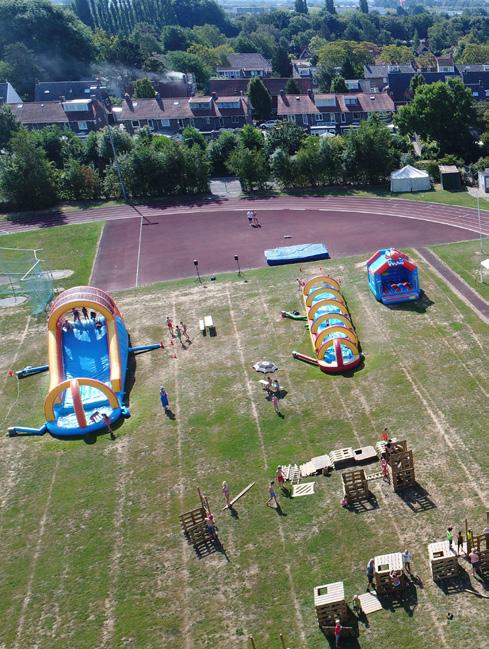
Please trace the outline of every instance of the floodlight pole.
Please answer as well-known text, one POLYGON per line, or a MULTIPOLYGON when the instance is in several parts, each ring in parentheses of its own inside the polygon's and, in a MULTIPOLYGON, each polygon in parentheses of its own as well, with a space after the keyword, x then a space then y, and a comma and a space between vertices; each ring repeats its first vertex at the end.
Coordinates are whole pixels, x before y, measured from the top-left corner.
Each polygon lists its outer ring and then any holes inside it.
POLYGON ((478 222, 479 232, 480 254, 480 260, 479 269, 480 279, 480 283, 483 283, 482 259, 483 255, 483 247, 482 232, 482 228, 480 208, 480 199, 479 190, 478 188, 477 196, 477 200, 478 222))

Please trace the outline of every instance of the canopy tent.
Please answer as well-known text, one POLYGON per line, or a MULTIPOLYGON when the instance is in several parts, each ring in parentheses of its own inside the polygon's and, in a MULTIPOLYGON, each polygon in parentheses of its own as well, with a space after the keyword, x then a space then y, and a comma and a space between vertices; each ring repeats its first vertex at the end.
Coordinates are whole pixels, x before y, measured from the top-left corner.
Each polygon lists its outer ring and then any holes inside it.
POLYGON ((399 170, 391 173, 391 192, 409 192, 431 190, 431 183, 429 175, 426 171, 416 169, 410 165, 407 165, 399 170))

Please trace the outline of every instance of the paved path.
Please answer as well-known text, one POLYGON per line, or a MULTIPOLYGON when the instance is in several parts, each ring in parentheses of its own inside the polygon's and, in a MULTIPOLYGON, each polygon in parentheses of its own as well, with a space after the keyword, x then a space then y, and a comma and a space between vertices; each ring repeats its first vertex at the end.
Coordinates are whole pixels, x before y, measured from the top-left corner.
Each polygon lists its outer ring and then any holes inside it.
POLYGON ((451 288, 460 298, 471 306, 474 310, 485 322, 489 324, 489 303, 483 298, 463 280, 455 273, 433 252, 424 247, 417 250, 419 254, 451 288))

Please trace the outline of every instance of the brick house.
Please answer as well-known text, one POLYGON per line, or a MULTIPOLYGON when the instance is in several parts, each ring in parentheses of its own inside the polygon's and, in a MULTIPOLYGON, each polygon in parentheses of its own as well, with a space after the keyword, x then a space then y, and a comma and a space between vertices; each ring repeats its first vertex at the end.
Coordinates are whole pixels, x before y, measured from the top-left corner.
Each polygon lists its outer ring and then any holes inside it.
POLYGON ((338 133, 358 124, 372 114, 377 114, 386 120, 390 120, 394 112, 394 103, 387 93, 370 94, 366 93, 336 94, 314 94, 310 92, 305 95, 288 95, 284 93, 279 96, 277 112, 278 117, 314 130, 318 127, 327 129, 338 133))
POLYGON ((234 53, 226 55, 228 64, 216 67, 216 73, 217 77, 231 79, 262 77, 270 77, 272 73, 271 61, 264 58, 261 54, 255 53, 234 53))
POLYGON ((54 82, 46 81, 41 82, 37 81, 34 88, 34 102, 53 102, 66 101, 78 99, 88 99, 96 94, 98 88, 103 96, 108 96, 108 92, 106 87, 102 85, 96 80, 88 80, 84 81, 58 81, 54 82))
POLYGON ((147 126, 153 131, 170 134, 178 132, 186 126, 192 126, 203 132, 208 132, 218 130, 222 128, 240 128, 251 121, 251 107, 247 97, 242 95, 236 96, 219 96, 215 93, 210 96, 188 98, 184 97, 144 99, 130 98, 127 94, 121 107, 113 107, 113 114, 115 122, 123 125, 130 134, 136 132, 139 128, 147 126))
POLYGON ((97 130, 105 126, 107 114, 104 115, 105 109, 99 102, 92 98, 53 102, 26 102, 9 105, 17 120, 29 129, 39 129, 51 126, 57 126, 70 129, 81 137, 86 136, 90 131, 97 130))

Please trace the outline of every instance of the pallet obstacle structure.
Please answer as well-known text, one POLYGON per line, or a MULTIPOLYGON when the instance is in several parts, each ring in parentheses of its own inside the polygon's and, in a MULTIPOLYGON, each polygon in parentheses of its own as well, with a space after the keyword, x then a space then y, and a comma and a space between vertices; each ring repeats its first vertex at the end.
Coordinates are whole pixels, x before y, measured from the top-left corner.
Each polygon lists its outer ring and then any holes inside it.
POLYGON ((458 557, 453 550, 450 550, 448 540, 444 541, 431 543, 428 546, 429 559, 432 577, 435 582, 441 581, 458 577, 460 570, 460 566, 458 561, 458 557))
POLYGON ((314 588, 314 605, 319 627, 323 627, 334 626, 336 618, 342 622, 346 622, 349 615, 348 608, 346 603, 343 582, 335 582, 333 583, 321 585, 314 588))
POLYGON ((364 469, 360 469, 341 473, 342 480, 343 492, 349 503, 350 502, 368 500, 371 496, 368 482, 365 473, 364 469))
POLYGON ((486 512, 486 526, 482 532, 482 533, 475 535, 472 532, 472 535, 468 534, 469 530, 467 520, 465 520, 466 537, 467 541, 467 547, 466 552, 468 556, 472 549, 475 549, 479 555, 480 559, 480 572, 485 577, 489 577, 489 512, 486 512))
POLYGON ((199 488, 198 493, 200 501, 200 506, 183 513, 179 517, 183 532, 189 544, 194 546, 194 548, 198 553, 201 548, 213 542, 217 539, 210 533, 208 525, 208 518, 211 513, 207 497, 202 495, 199 488))
POLYGON ((375 582, 375 588, 378 595, 385 595, 392 596, 395 592, 395 588, 392 583, 391 574, 392 571, 398 572, 401 583, 400 589, 403 590, 405 583, 405 577, 403 571, 402 552, 390 553, 392 554, 381 555, 374 557, 374 562, 375 570, 374 574, 375 582))
POLYGON ((391 442, 390 447, 386 445, 385 457, 388 464, 389 474, 390 480, 394 491, 397 491, 415 486, 416 483, 415 474, 413 452, 407 448, 407 442, 405 441, 391 442))

